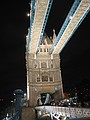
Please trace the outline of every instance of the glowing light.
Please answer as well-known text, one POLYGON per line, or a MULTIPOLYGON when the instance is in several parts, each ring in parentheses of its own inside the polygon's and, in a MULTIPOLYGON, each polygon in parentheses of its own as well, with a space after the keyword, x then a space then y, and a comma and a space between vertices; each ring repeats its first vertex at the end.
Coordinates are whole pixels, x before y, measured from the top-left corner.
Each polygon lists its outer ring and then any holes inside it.
POLYGON ((26 96, 26 93, 24 93, 24 96, 26 96))
POLYGON ((28 18, 30 15, 28 12, 27 14, 28 18))
POLYGON ((74 16, 70 16, 70 19, 74 18, 72 17, 74 16))

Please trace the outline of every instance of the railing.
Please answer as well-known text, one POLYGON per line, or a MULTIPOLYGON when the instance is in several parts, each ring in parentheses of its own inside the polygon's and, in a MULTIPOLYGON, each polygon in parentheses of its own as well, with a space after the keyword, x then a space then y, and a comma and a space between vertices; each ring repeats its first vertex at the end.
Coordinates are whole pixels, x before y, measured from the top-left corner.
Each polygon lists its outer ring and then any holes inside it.
POLYGON ((19 112, 16 112, 13 116, 4 118, 3 120, 20 120, 20 117, 19 112))
POLYGON ((23 91, 20 89, 18 89, 14 91, 14 92, 16 99, 15 108, 15 112, 12 116, 8 117, 8 116, 2 120, 22 120, 22 101, 23 91))
POLYGON ((34 108, 38 111, 42 111, 44 113, 48 113, 52 116, 56 118, 60 118, 58 117, 63 116, 70 118, 90 118, 90 109, 88 108, 79 108, 69 107, 65 107, 51 106, 38 106, 34 108))

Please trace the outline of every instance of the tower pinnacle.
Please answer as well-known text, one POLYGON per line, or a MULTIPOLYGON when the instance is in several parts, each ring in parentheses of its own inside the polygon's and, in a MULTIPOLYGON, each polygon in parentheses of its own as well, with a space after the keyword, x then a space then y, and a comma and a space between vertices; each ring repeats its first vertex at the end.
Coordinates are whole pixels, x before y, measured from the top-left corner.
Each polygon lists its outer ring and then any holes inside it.
POLYGON ((53 29, 53 44, 56 38, 55 29, 53 29))

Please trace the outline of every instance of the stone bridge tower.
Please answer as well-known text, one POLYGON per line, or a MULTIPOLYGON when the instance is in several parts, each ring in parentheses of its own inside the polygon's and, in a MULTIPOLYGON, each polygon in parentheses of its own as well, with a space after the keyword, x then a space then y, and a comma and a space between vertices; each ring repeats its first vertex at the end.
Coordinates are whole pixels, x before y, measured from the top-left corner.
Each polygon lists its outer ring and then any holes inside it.
MULTIPOLYGON (((27 75, 27 98, 29 102, 29 106, 35 106, 37 104, 37 100, 38 96, 42 93, 47 93, 56 94, 55 98, 56 100, 58 99, 62 99, 63 97, 63 90, 61 74, 60 65, 60 56, 58 54, 56 55, 51 56, 50 53, 50 49, 52 46, 56 37, 55 32, 55 30, 53 30, 53 38, 50 37, 50 38, 46 35, 43 36, 43 39, 40 45, 37 55, 35 54, 30 54, 26 52, 26 59, 27 75)), ((27 45, 26 46, 27 48, 27 45)))

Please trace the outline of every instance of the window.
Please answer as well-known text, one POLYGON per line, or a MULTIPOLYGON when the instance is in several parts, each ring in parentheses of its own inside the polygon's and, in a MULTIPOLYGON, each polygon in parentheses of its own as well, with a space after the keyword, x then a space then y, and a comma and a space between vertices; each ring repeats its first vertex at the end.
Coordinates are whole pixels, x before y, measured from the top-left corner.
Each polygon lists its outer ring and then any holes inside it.
POLYGON ((42 76, 42 82, 48 82, 48 76, 42 76))
POLYGON ((51 68, 53 68, 53 64, 51 64, 51 68))
POLYGON ((42 52, 42 48, 40 48, 40 52, 42 52))
POLYGON ((47 47, 47 51, 48 53, 48 49, 47 47))
POLYGON ((49 81, 53 81, 53 78, 52 77, 48 78, 51 80, 49 81))
POLYGON ((43 42, 43 45, 45 45, 45 42, 43 42))
POLYGON ((34 68, 37 68, 37 64, 34 64, 34 68))
POLYGON ((37 77, 37 82, 40 82, 40 77, 37 77))
POLYGON ((41 64, 41 68, 47 68, 47 64, 44 62, 42 63, 41 64))
POLYGON ((44 47, 44 52, 46 52, 46 49, 44 47))

